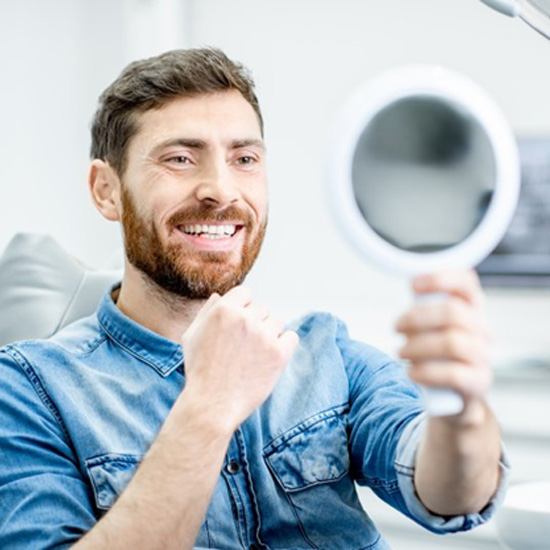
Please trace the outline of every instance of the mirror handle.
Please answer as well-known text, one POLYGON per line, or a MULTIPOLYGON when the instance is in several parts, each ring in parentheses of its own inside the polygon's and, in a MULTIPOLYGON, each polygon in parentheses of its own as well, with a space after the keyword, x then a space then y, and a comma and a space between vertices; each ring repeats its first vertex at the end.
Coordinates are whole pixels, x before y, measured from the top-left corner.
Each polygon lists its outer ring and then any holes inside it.
MULTIPOLYGON (((464 404, 462 396, 457 392, 451 389, 427 387, 422 387, 422 396, 424 403, 424 408, 430 416, 449 416, 459 414, 464 409, 464 404)), ((445 301, 449 294, 442 292, 437 293, 415 294, 415 299, 416 303, 429 303, 445 301)))

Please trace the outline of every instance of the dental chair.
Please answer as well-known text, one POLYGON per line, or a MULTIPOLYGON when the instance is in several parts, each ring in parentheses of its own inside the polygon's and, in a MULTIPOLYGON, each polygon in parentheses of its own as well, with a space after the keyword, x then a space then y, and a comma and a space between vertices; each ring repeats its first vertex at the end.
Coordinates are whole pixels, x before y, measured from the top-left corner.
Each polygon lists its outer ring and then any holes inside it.
POLYGON ((121 270, 93 270, 88 268, 66 252, 52 237, 45 235, 19 233, 11 240, 0 258, 0 346, 17 340, 49 337, 66 325, 95 311, 105 291, 121 278, 121 270))

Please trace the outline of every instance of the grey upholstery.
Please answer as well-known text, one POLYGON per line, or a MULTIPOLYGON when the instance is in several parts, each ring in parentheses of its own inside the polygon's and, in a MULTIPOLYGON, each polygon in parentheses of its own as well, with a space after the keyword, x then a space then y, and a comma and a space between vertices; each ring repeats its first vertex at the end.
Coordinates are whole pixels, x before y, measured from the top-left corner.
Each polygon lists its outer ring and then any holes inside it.
POLYGON ((23 339, 48 337, 64 326, 75 320, 88 315, 94 311, 107 288, 121 278, 121 271, 102 271, 90 270, 62 249, 53 238, 45 235, 29 234, 17 234, 10 242, 0 260, 0 345, 23 339))

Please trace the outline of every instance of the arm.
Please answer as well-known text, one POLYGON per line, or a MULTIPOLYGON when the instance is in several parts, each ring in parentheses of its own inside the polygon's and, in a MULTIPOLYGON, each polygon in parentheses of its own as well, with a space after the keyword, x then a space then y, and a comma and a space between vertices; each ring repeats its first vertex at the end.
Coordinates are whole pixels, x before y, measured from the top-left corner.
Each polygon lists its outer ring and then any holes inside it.
POLYGON ((192 548, 210 501, 232 433, 210 414, 204 404, 198 403, 190 392, 184 391, 176 402, 156 439, 128 487, 105 517, 82 539, 73 548, 80 550, 100 548, 192 548))
POLYGON ((488 339, 483 310, 483 296, 475 272, 451 272, 415 279, 414 286, 416 292, 444 292, 449 294, 449 299, 439 304, 418 304, 398 320, 397 329, 408 338, 399 355, 411 362, 409 373, 413 380, 427 386, 453 388, 462 395, 465 405, 461 415, 429 418, 417 453, 414 478, 415 491, 425 506, 435 514, 447 516, 475 513, 483 509, 495 493, 499 479, 500 437, 496 419, 484 399, 491 382, 488 353, 488 339))
POLYGON ((283 329, 283 324, 272 319, 264 308, 253 303, 248 291, 238 286, 223 297, 213 295, 196 317, 183 337, 186 372, 186 386, 170 413, 157 438, 127 489, 109 512, 74 548, 81 550, 103 547, 117 548, 192 548, 218 478, 227 446, 234 431, 269 395, 297 345, 297 334, 283 329))

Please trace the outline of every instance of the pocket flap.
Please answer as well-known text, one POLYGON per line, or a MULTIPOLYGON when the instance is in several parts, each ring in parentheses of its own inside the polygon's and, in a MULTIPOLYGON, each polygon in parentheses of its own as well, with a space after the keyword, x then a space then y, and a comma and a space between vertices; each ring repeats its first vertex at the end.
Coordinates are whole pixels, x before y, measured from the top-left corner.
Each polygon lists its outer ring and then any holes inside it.
POLYGON ((141 456, 125 454, 114 454, 112 453, 91 458, 86 460, 86 467, 93 487, 97 508, 105 510, 109 510, 118 497, 124 490, 129 483, 135 472, 141 460, 141 456))
POLYGON ((348 443, 345 423, 342 415, 334 413, 328 416, 324 412, 318 420, 312 423, 307 421, 279 438, 264 450, 264 457, 274 476, 286 491, 297 491, 313 485, 335 481, 347 474, 349 467, 348 443))

